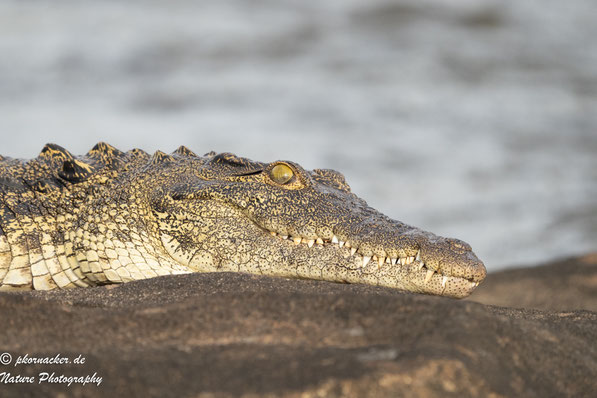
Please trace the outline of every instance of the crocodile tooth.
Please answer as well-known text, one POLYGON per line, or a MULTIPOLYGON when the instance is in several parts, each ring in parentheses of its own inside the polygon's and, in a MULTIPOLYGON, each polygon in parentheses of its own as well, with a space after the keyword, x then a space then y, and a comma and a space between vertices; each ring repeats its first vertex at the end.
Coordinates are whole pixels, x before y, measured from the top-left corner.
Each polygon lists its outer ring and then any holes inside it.
POLYGON ((340 241, 338 242, 340 247, 343 247, 345 243, 346 242, 340 241))
POLYGON ((347 248, 351 248, 352 247, 350 243, 351 242, 346 241, 345 244, 345 245, 347 248))
POLYGON ((425 277, 425 283, 428 283, 431 279, 433 276, 435 272, 434 270, 428 270, 425 277))
POLYGON ((386 257, 385 261, 387 264, 391 264, 391 259, 390 257, 386 257))
POLYGON ((363 267, 364 267, 368 264, 371 259, 371 257, 369 256, 363 256, 363 267))
POLYGON ((273 231, 270 231, 270 234, 273 236, 277 236, 277 233, 273 231))
POLYGON ((338 239, 334 234, 331 241, 333 243, 339 243, 338 239))
POLYGON ((308 247, 310 247, 310 248, 314 245, 315 241, 316 240, 308 240, 307 243, 308 247))
POLYGON ((475 288, 476 287, 476 283, 475 282, 471 282, 471 288, 475 288))
POLYGON ((317 238, 316 241, 317 244, 323 245, 324 243, 322 239, 321 238, 317 238))
POLYGON ((287 239, 288 237, 288 235, 281 235, 280 237, 283 239, 287 239))
POLYGON ((406 259, 405 257, 401 257, 400 260, 401 265, 405 265, 406 263, 406 259))
POLYGON ((381 257, 381 255, 378 259, 378 263, 380 267, 382 266, 385 261, 385 257, 381 257))
POLYGON ((391 263, 392 265, 396 265, 397 261, 397 258, 391 258, 391 263))
POLYGON ((357 249, 353 247, 352 249, 351 247, 351 255, 354 255, 356 253, 357 249))
POLYGON ((293 240, 295 244, 300 244, 302 240, 302 238, 300 237, 293 237, 293 240))
POLYGON ((418 267, 419 272, 421 270, 425 267, 425 264, 422 262, 421 261, 418 267))
POLYGON ((421 250, 417 251, 416 258, 414 258, 418 261, 420 261, 420 251, 421 250))
POLYGON ((414 262, 414 258, 415 257, 411 256, 407 258, 407 264, 412 264, 410 263, 414 262))
POLYGON ((445 289, 446 284, 448 280, 448 277, 447 276, 443 276, 442 281, 442 285, 445 289))

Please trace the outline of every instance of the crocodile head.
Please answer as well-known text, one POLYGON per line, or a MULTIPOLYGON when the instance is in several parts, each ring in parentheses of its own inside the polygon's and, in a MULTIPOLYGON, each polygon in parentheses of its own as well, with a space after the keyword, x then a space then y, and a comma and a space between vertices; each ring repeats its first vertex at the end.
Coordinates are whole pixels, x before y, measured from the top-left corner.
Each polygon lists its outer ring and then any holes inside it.
POLYGON ((216 154, 212 152, 203 157, 180 155, 169 156, 147 168, 144 174, 152 178, 141 178, 137 183, 150 191, 148 199, 156 225, 154 229, 169 256, 177 262, 195 271, 236 271, 278 276, 378 285, 416 292, 462 298, 469 295, 486 276, 486 269, 467 243, 456 239, 444 238, 394 220, 369 207, 365 201, 352 193, 342 174, 332 170, 317 169, 309 172, 291 161, 257 162, 228 153, 216 154))

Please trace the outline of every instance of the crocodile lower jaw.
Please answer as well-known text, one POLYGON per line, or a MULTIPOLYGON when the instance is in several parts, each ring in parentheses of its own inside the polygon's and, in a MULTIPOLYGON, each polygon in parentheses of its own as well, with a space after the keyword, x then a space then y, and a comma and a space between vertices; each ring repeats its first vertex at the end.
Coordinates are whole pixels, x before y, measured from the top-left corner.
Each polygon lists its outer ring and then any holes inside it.
POLYGON ((439 271, 427 268, 420 256, 420 250, 413 256, 409 256, 393 258, 388 257, 368 256, 359 253, 357 248, 351 246, 349 241, 340 241, 335 235, 330 239, 326 239, 320 238, 312 239, 296 236, 281 235, 274 231, 268 231, 270 235, 294 245, 306 245, 309 249, 316 245, 323 246, 328 246, 332 245, 340 249, 350 251, 350 255, 354 258, 357 265, 357 269, 363 269, 372 263, 373 264, 377 263, 377 270, 379 270, 385 265, 399 265, 416 280, 423 280, 424 282, 420 287, 424 289, 425 285, 434 284, 437 280, 445 289, 448 283, 457 283, 468 282, 470 286, 470 294, 481 282, 465 278, 441 274, 439 271))

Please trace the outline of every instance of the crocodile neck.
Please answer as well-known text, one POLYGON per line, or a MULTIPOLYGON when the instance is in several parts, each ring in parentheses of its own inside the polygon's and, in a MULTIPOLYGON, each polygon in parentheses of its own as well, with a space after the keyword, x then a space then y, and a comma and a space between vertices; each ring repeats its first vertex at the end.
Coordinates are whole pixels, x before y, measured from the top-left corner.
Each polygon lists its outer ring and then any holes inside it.
POLYGON ((90 189, 79 191, 62 190, 50 196, 27 188, 6 190, 1 194, 0 228, 0 290, 47 290, 57 288, 85 287, 116 282, 124 282, 181 272, 181 267, 169 258, 157 242, 157 236, 144 221, 151 216, 146 208, 137 205, 136 200, 121 200, 110 195, 113 190, 110 186, 95 185, 90 189), (142 217, 130 217, 131 213, 142 217), (110 264, 109 270, 105 265, 110 264))

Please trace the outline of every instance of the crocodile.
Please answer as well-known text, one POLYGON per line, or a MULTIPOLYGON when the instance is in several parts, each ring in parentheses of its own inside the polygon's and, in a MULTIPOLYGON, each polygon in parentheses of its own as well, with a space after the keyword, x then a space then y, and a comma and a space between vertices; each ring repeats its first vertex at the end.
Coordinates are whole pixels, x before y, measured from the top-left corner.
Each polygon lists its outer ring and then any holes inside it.
POLYGON ((124 152, 101 141, 83 156, 75 156, 61 146, 47 143, 37 158, 24 160, 0 156, 0 290, 45 290, 115 284, 167 275, 195 272, 239 272, 282 277, 377 285, 414 292, 460 298, 468 296, 486 276, 486 269, 467 243, 460 240, 441 237, 387 217, 354 194, 341 173, 328 169, 306 170, 293 161, 258 162, 229 153, 210 152, 200 157, 183 145, 171 154, 157 151, 151 155, 137 148, 124 152))

